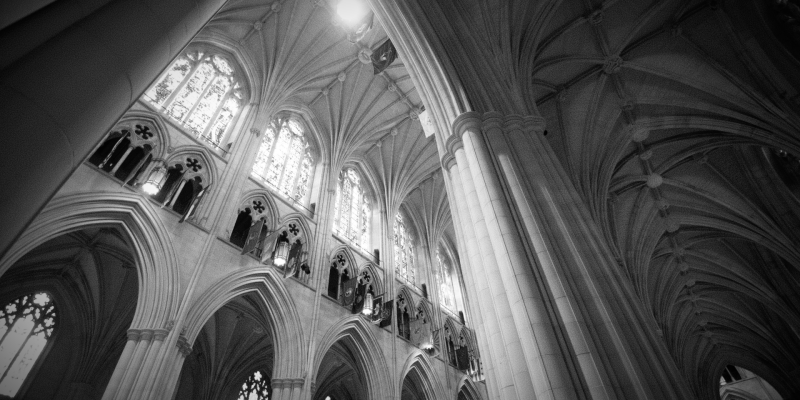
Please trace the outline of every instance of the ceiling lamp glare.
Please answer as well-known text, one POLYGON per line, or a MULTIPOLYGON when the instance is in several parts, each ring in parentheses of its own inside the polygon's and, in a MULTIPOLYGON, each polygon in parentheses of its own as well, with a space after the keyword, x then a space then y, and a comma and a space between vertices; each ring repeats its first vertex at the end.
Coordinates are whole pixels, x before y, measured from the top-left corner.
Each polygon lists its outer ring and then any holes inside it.
POLYGON ((343 22, 350 27, 355 27, 361 23, 370 11, 366 3, 362 0, 340 0, 337 6, 337 13, 343 22))

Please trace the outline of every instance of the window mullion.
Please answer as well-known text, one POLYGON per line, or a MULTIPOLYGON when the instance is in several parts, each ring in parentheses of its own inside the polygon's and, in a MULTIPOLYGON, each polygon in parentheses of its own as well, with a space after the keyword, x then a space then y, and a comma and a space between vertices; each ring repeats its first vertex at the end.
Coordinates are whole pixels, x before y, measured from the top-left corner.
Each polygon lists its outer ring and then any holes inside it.
MULTIPOLYGON (((189 72, 185 77, 167 98, 164 102, 163 105, 164 110, 168 109, 171 104, 180 92, 185 87, 202 64, 203 63, 202 59, 194 62, 189 72)), ((190 58, 186 58, 191 62, 192 61, 190 58)))
POLYGON ((16 351, 14 357, 12 357, 7 368, 3 373, 0 379, 0 385, 5 380, 8 374, 14 366, 15 363, 21 352, 25 347, 25 346, 30 339, 33 331, 36 325, 34 321, 34 327, 32 327, 26 338, 16 351))
POLYGON ((276 150, 280 136, 280 131, 281 127, 279 125, 274 133, 270 150, 266 162, 266 166, 263 173, 265 179, 271 167, 273 160, 274 154, 276 150))
POLYGON ((294 133, 290 131, 290 140, 288 145, 286 154, 284 154, 283 159, 283 163, 281 167, 281 171, 278 176, 277 187, 280 193, 284 177, 284 175, 288 161, 291 156, 294 140, 296 139, 294 133))
POLYGON ((208 137, 211 139, 208 135, 209 130, 212 128, 216 120, 224 107, 225 103, 230 97, 233 92, 233 85, 223 96, 222 99, 211 118, 199 136, 204 137, 202 136, 208 137))
POLYGON ((297 173, 295 175, 293 179, 293 182, 291 186, 292 194, 289 195, 294 199, 294 200, 299 202, 299 200, 292 197, 292 195, 297 189, 297 185, 299 178, 301 174, 301 171, 304 160, 304 158, 301 160, 299 160, 297 173))
POLYGON ((200 95, 197 100, 183 117, 181 120, 183 122, 187 122, 191 116, 196 110, 198 106, 202 103, 203 99, 214 85, 215 83, 220 77, 219 73, 215 69, 215 75, 203 89, 200 95))

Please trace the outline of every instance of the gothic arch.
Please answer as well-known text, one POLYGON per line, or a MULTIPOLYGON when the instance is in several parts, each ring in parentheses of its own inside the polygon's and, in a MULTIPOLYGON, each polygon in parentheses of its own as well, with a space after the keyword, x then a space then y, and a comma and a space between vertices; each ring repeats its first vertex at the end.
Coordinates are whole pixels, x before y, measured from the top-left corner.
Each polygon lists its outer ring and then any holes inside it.
POLYGON ((310 145, 311 155, 314 161, 313 165, 316 166, 325 163, 330 163, 330 145, 330 140, 325 140, 330 133, 325 129, 311 109, 306 105, 298 101, 290 100, 270 117, 270 123, 275 117, 282 116, 295 117, 302 125, 305 130, 306 135, 306 139, 310 145))
POLYGON ((408 358, 404 366, 400 375, 402 378, 399 383, 398 390, 401 395, 405 379, 411 379, 427 400, 431 400, 447 398, 445 391, 427 355, 421 350, 415 349, 408 358))
POLYGON ((352 251, 349 246, 344 244, 339 244, 341 245, 336 246, 331 253, 331 262, 337 261, 338 256, 341 255, 344 260, 344 265, 339 265, 340 273, 346 268, 349 272, 350 278, 356 278, 359 274, 359 270, 357 266, 357 261, 352 251))
POLYGON ((373 168, 372 164, 360 159, 356 160, 347 161, 342 168, 350 166, 358 170, 364 180, 368 182, 367 187, 371 190, 368 194, 370 201, 373 201, 373 210, 387 209, 387 205, 379 189, 382 188, 381 181, 378 177, 382 176, 373 168))
POLYGON ((410 314, 415 310, 418 302, 415 300, 415 296, 413 291, 409 289, 406 285, 401 285, 397 291, 397 295, 395 297, 403 296, 406 300, 406 305, 410 314))
POLYGON ((163 327, 176 316, 181 296, 181 287, 176 253, 171 245, 171 237, 147 199, 132 193, 106 193, 100 192, 69 195, 52 200, 30 225, 0 262, 0 276, 6 272, 17 260, 46 241, 69 232, 93 226, 113 226, 126 234, 132 242, 130 246, 135 259, 139 288, 135 314, 131 326, 144 328, 163 327))
POLYGON ((181 146, 173 151, 166 160, 165 164, 169 167, 178 163, 183 164, 186 157, 193 157, 198 159, 206 169, 206 171, 197 171, 187 175, 186 178, 192 178, 195 176, 205 177, 202 182, 203 187, 207 187, 217 181, 218 174, 215 162, 213 162, 214 158, 206 147, 202 146, 191 145, 189 146, 181 146))
POLYGON ((381 276, 376 266, 371 262, 367 262, 360 267, 358 275, 361 276, 364 272, 369 272, 372 279, 372 285, 376 296, 379 296, 385 293, 385 288, 382 281, 381 276))
POLYGON ((346 318, 333 325, 320 340, 314 358, 313 365, 314 377, 318 373, 323 359, 328 350, 338 341, 343 340, 352 352, 357 361, 363 368, 365 372, 364 376, 367 388, 368 398, 377 399, 385 397, 391 388, 389 372, 383 352, 368 323, 361 316, 354 315, 346 318))
POLYGON ((274 363, 272 379, 295 378, 302 376, 306 351, 303 331, 299 316, 292 299, 282 282, 282 278, 275 270, 258 268, 240 270, 218 281, 196 297, 197 301, 191 307, 187 314, 184 327, 188 343, 193 344, 205 324, 212 315, 224 305, 236 297, 249 293, 254 294, 260 299, 269 311, 268 319, 274 343, 274 363))
POLYGON ((153 112, 142 110, 130 110, 115 125, 112 131, 124 126, 131 126, 143 122, 147 124, 153 129, 154 139, 153 141, 157 144, 151 153, 156 160, 165 158, 171 146, 169 131, 161 115, 153 112))
POLYGON ((462 397, 460 397, 463 393, 463 400, 482 400, 482 397, 477 387, 471 379, 466 376, 462 376, 459 382, 456 386, 457 390, 456 391, 455 400, 462 400, 462 397))
MULTIPOLYGON (((261 213, 266 219, 267 226, 272 227, 276 226, 280 217, 280 214, 272 196, 269 192, 263 189, 254 189, 243 194, 237 210, 240 211, 247 207, 252 206, 253 201, 261 201, 265 208, 265 210, 261 213)), ((235 219, 235 214, 231 214, 230 218, 235 219)))
POLYGON ((230 65, 241 78, 239 82, 245 90, 246 95, 243 101, 242 106, 256 101, 260 96, 261 82, 256 77, 258 76, 256 67, 248 53, 240 44, 221 35, 216 35, 210 34, 206 30, 202 30, 181 54, 197 49, 210 50, 226 57, 231 61, 230 65))

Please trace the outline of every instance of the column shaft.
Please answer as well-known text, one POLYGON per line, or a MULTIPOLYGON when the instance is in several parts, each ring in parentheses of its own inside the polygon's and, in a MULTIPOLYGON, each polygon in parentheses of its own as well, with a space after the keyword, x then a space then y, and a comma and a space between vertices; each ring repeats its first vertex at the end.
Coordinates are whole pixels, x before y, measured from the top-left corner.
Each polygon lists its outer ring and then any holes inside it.
MULTIPOLYGON (((157 76, 223 4, 225 0, 178 0, 167 2, 151 0, 113 0, 44 41, 39 46, 19 55, 0 72, 0 109, 4 115, 14 115, 4 126, 4 145, 0 157, 0 169, 16 172, 0 176, 0 209, 13 211, 0 214, 0 255, 4 254, 11 244, 89 153, 106 132, 146 89, 157 76), (136 23, 121 24, 122 20, 136 23)), ((24 40, 24 38, 3 36, 2 40, 24 40)))

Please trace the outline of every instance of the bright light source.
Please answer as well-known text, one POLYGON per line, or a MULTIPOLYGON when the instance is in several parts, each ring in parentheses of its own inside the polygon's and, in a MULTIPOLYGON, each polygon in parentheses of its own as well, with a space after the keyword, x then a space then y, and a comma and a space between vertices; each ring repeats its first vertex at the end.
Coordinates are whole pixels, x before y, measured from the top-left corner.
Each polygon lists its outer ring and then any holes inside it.
POLYGON ((367 293, 365 297, 364 304, 363 303, 362 313, 367 316, 368 316, 372 315, 373 311, 373 297, 371 293, 367 293))
POLYGON ((289 253, 289 241, 281 241, 278 245, 275 254, 274 260, 273 262, 275 266, 280 267, 284 266, 286 264, 289 253))
POLYGON ((354 27, 361 23, 369 12, 369 9, 363 0, 340 0, 337 6, 337 13, 344 23, 350 27, 354 27))
POLYGON ((161 189, 163 184, 163 180, 166 174, 166 170, 162 167, 158 167, 153 170, 145 183, 143 184, 142 189, 145 193, 152 196, 158 193, 161 189))

